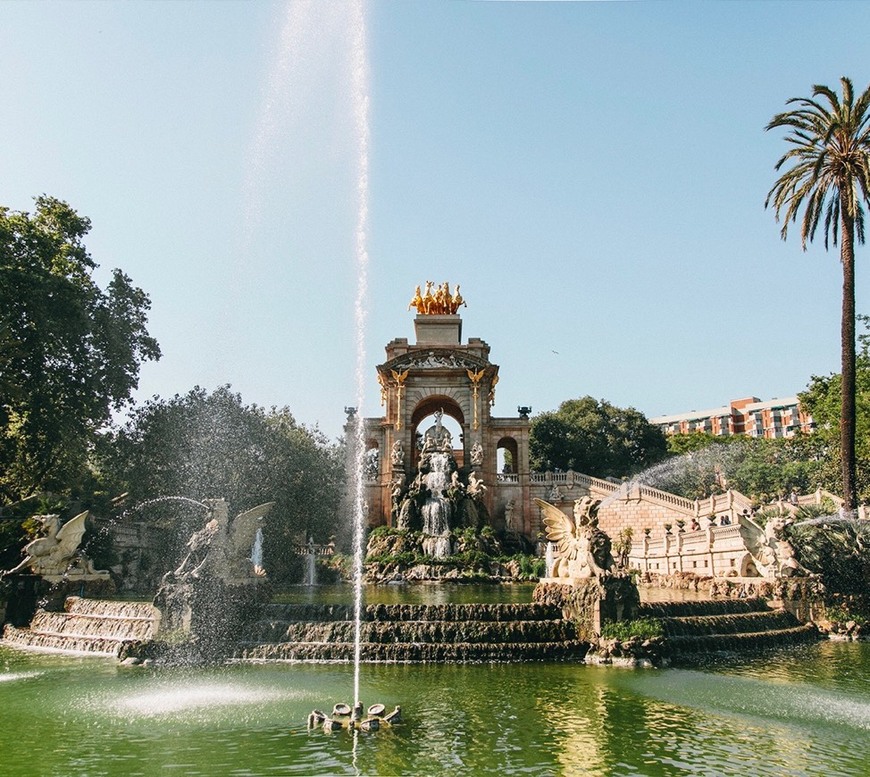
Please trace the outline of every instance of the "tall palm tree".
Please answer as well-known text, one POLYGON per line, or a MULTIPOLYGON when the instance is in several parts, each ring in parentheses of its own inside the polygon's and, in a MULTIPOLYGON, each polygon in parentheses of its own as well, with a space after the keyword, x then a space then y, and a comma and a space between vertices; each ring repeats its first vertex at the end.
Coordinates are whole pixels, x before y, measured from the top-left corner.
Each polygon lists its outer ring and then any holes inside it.
POLYGON ((870 204, 870 86, 855 100, 851 79, 841 77, 842 98, 828 86, 814 85, 812 98, 792 98, 785 103, 796 105, 794 109, 776 115, 765 128, 787 127, 789 131, 784 140, 791 146, 774 167, 778 171, 788 163, 793 163, 775 183, 767 195, 765 206, 773 205, 778 223, 782 219, 781 237, 786 240, 789 225, 796 222, 802 210, 801 237, 803 250, 812 242, 821 219, 826 248, 839 242, 843 276, 841 334, 842 382, 840 443, 844 508, 853 512, 857 504, 855 454, 855 295, 854 252, 855 240, 864 244, 864 204, 870 204))

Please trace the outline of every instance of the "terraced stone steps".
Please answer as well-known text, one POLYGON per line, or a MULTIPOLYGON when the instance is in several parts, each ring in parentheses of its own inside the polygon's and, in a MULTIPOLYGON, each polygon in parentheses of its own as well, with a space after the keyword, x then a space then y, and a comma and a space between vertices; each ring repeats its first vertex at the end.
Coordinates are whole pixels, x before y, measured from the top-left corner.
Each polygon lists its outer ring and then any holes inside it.
POLYGON ((649 603, 641 604, 639 616, 661 619, 667 643, 673 656, 754 649, 818 640, 819 632, 813 624, 800 622, 792 613, 782 608, 772 608, 765 599, 758 598, 738 600, 713 600, 649 603))
POLYGON ((125 642, 150 640, 155 633, 159 619, 158 611, 150 603, 89 600, 78 597, 67 597, 63 612, 37 611, 28 628, 17 628, 8 623, 3 633, 3 641, 13 646, 44 650, 111 656, 117 656, 125 642))
POLYGON ((761 648, 781 646, 819 640, 819 630, 811 623, 797 625, 791 628, 754 632, 732 633, 719 633, 703 635, 669 637, 668 642, 674 654, 678 655, 708 653, 723 651, 753 650, 761 648))
POLYGON ((769 611, 770 607, 765 599, 760 597, 753 597, 742 599, 708 599, 662 602, 649 602, 641 603, 638 608, 638 617, 646 617, 661 618, 717 615, 769 611))
MULTIPOLYGON (((577 639, 575 625, 562 619, 560 608, 539 604, 448 604, 442 605, 382 604, 365 606, 361 624, 361 658, 365 661, 428 662, 444 661, 451 662, 579 659, 585 654, 588 644, 577 639)), ((268 605, 260 622, 254 625, 250 639, 240 645, 237 657, 244 660, 352 661, 354 629, 352 607, 312 605, 268 605)))

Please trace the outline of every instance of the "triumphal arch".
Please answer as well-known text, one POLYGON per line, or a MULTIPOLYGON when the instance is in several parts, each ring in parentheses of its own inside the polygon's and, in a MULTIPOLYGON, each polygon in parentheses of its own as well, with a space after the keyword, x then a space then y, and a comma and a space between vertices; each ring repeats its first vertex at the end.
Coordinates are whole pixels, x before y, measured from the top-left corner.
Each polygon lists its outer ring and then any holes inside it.
POLYGON ((466 305, 457 286, 451 291, 449 284, 426 283, 424 289, 417 287, 408 309, 414 309, 414 343, 398 337, 386 345, 386 361, 376 367, 384 416, 364 419, 366 443, 366 492, 369 526, 387 525, 408 528, 407 507, 412 497, 420 504, 433 497, 431 466, 435 449, 449 448, 449 468, 445 476, 444 499, 471 507, 451 511, 451 530, 477 522, 476 529, 486 525, 515 537, 533 540, 539 524, 538 510, 532 505, 529 485, 529 408, 518 408, 518 417, 500 419, 491 415, 500 367, 490 361, 490 345, 473 336, 463 343, 460 308, 466 305), (458 435, 444 434, 444 420, 453 419, 460 430, 458 435))

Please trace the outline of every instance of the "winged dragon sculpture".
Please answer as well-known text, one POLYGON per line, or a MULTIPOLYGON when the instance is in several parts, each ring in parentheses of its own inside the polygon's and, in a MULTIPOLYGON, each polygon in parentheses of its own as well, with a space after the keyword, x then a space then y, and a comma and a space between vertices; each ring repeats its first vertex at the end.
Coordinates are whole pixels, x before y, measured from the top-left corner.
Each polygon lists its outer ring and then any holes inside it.
POLYGON ((2 573, 3 576, 19 572, 29 567, 32 573, 43 577, 86 576, 108 577, 108 573, 94 570, 92 562, 78 550, 85 532, 88 510, 77 515, 63 524, 59 515, 54 514, 35 516, 36 520, 41 524, 44 535, 29 542, 23 550, 24 559, 12 569, 2 573))
POLYGON ((787 522, 785 516, 774 516, 762 527, 747 514, 739 516, 739 531, 757 569, 761 576, 771 579, 782 577, 800 576, 810 574, 797 560, 792 545, 785 538, 784 532, 787 522))
POLYGON ((263 517, 270 511, 275 502, 265 503, 237 515, 233 520, 229 521, 227 504, 223 499, 205 500, 210 509, 210 519, 203 528, 194 533, 187 542, 188 553, 174 573, 176 579, 197 579, 205 577, 219 578, 227 582, 251 577, 252 573, 261 576, 265 572, 253 568, 250 556, 257 530, 263 517))
POLYGON ((611 553, 611 542, 607 534, 598 528, 597 513, 600 501, 587 496, 575 500, 574 522, 556 506, 540 499, 534 500, 542 511, 547 539, 555 545, 556 550, 552 576, 556 578, 586 578, 607 576, 616 566, 611 553))

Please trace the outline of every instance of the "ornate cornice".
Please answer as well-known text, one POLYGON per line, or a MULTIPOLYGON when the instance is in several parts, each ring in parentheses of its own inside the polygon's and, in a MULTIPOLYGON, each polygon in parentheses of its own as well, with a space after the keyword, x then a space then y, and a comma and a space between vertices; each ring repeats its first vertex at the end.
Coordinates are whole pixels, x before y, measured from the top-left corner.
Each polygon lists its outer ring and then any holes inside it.
POLYGON ((431 348, 402 354, 376 367, 378 372, 387 374, 391 376, 392 371, 401 372, 409 370, 452 370, 465 371, 472 370, 476 373, 483 369, 494 367, 488 360, 452 349, 431 348))

